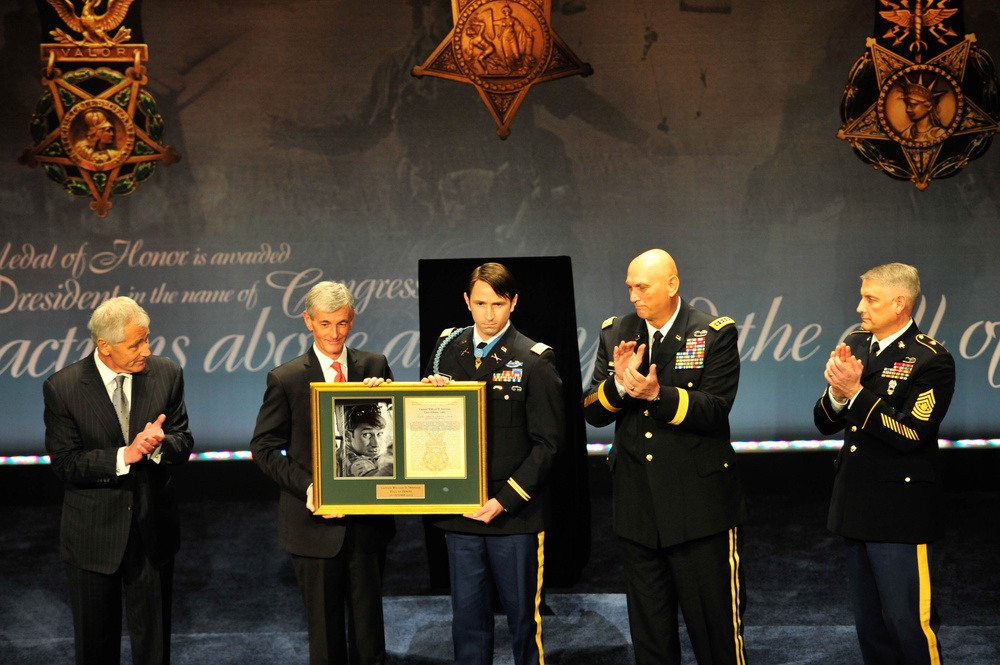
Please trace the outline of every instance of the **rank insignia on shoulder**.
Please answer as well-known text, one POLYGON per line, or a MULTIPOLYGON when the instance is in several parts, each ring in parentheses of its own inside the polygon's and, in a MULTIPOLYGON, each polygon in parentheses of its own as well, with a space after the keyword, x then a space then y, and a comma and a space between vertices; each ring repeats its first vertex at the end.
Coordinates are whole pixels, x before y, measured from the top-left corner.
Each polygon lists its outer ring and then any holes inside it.
POLYGON ((718 318, 709 324, 710 327, 717 331, 721 330, 725 325, 735 324, 735 320, 728 316, 723 316, 718 318))
POLYGON ((932 350, 935 354, 946 351, 945 347, 939 342, 933 338, 925 334, 921 333, 916 336, 916 341, 920 344, 932 350))
POLYGON ((614 324, 614 323, 618 316, 612 316, 606 319, 605 319, 601 326, 602 330, 607 328, 614 324))
POLYGON ((455 329, 454 327, 450 328, 447 328, 442 331, 439 337, 442 338, 446 337, 452 333, 455 329))
POLYGON ((538 355, 543 354, 546 350, 550 350, 552 348, 548 345, 540 342, 532 346, 530 350, 534 353, 538 355))

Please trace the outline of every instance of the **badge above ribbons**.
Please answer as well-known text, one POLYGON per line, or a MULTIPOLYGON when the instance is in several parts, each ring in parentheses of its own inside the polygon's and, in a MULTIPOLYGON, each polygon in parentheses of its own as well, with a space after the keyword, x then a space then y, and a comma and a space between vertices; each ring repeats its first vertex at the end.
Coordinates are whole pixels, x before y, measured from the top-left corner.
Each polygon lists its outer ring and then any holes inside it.
POLYGON ((146 68, 142 63, 148 60, 148 45, 131 41, 141 39, 140 0, 38 0, 43 35, 54 37, 54 43, 41 43, 41 59, 46 63, 41 77, 44 91, 38 102, 29 127, 35 146, 24 151, 18 161, 31 167, 42 164, 47 176, 72 195, 91 198, 90 208, 103 218, 113 206, 110 197, 128 195, 152 176, 158 162, 169 165, 181 157, 170 145, 162 145, 164 125, 154 97, 143 87, 148 81, 146 68), (98 12, 103 3, 106 11, 98 12))
POLYGON ((422 65, 413 67, 412 74, 417 77, 428 75, 472 84, 476 87, 498 126, 497 134, 502 139, 509 137, 511 124, 530 87, 534 84, 574 75, 588 76, 594 72, 590 65, 581 61, 550 27, 551 0, 452 0, 454 28, 422 65))
POLYGON ((854 63, 841 103, 842 126, 837 137, 848 141, 860 158, 894 178, 912 181, 919 191, 928 188, 932 179, 954 176, 972 160, 984 154, 1000 127, 1000 102, 995 64, 989 54, 977 46, 975 34, 964 34, 961 0, 876 0, 883 9, 877 12, 875 23, 876 38, 867 38, 867 52, 854 63))

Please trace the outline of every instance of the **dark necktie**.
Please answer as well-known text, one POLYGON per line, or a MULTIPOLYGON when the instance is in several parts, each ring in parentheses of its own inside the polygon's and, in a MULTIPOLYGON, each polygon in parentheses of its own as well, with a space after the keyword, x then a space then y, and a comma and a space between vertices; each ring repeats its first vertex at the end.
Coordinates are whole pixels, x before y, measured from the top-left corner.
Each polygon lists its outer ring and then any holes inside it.
POLYGON ((873 361, 876 359, 880 349, 880 346, 877 340, 872 343, 870 348, 869 357, 869 361, 873 361))
POLYGON ((653 342, 651 346, 650 360, 651 364, 653 359, 657 353, 663 338, 663 334, 658 330, 654 332, 653 338, 653 342))
POLYGON ((124 393, 123 386, 126 375, 120 374, 116 376, 116 386, 112 396, 112 400, 117 414, 124 441, 127 445, 129 441, 129 407, 124 393))
POLYGON ((476 347, 475 358, 475 368, 479 369, 482 363, 482 355, 484 354, 484 350, 487 345, 486 342, 479 342, 476 347))

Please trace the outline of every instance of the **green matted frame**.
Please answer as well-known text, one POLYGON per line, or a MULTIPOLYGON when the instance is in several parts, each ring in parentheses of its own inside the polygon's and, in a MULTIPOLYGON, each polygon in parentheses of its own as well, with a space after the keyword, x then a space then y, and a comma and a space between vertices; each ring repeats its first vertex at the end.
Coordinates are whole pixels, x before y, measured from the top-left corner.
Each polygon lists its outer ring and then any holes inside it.
POLYGON ((476 511, 487 499, 485 432, 486 382, 456 382, 439 387, 413 382, 392 382, 372 388, 359 383, 311 383, 314 513, 318 515, 363 514, 460 514, 476 511), (371 455, 359 454, 350 443, 355 435, 347 429, 360 420, 370 423, 379 419, 392 440, 382 441, 377 452, 371 455))

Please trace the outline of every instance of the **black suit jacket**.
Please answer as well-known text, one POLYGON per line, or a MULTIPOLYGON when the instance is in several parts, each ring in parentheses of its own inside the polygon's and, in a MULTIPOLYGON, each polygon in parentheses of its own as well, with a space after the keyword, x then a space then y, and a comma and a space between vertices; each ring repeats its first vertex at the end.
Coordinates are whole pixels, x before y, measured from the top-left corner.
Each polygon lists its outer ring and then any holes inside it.
MULTIPOLYGON (((591 383, 584 396, 585 418, 593 426, 615 425, 615 439, 609 458, 613 482, 615 533, 648 547, 669 546, 722 532, 746 520, 745 500, 736 467, 736 455, 730 440, 729 414, 737 393, 740 369, 737 328, 730 317, 713 317, 680 301, 680 313, 653 358, 660 386, 660 400, 655 403, 619 395, 614 380, 614 347, 623 340, 649 345, 646 322, 634 314, 604 322, 591 383)), ((644 360, 641 371, 648 372, 649 362, 644 360)))
POLYGON ((60 535, 62 559, 77 567, 108 575, 120 567, 134 515, 146 549, 155 566, 168 562, 179 549, 179 527, 175 504, 170 492, 170 466, 186 462, 194 446, 183 396, 182 368, 169 359, 150 356, 143 371, 133 374, 130 410, 130 432, 133 436, 162 413, 166 415, 160 463, 144 460, 131 466, 128 475, 116 476, 117 452, 124 444, 116 412, 97 368, 93 354, 53 374, 43 385, 44 402, 45 442, 52 468, 65 487, 60 535))
MULTIPOLYGON (((278 543, 282 550, 301 556, 324 558, 336 556, 342 547, 347 528, 352 528, 366 551, 375 551, 385 545, 394 533, 394 520, 386 516, 350 516, 343 518, 327 519, 311 514, 306 507, 306 492, 312 481, 312 430, 310 382, 325 382, 323 370, 314 351, 310 351, 270 371, 267 376, 267 385, 251 442, 253 458, 264 473, 280 486, 278 543)), ((347 348, 347 381, 355 382, 370 377, 394 378, 385 355, 347 348)))
POLYGON ((521 334, 511 325, 476 370, 474 362, 473 328, 469 327, 456 337, 448 341, 449 334, 455 329, 446 329, 439 338, 425 375, 443 372, 457 381, 484 381, 488 384, 486 401, 488 497, 497 499, 505 510, 489 524, 459 516, 435 519, 436 525, 450 531, 488 535, 537 533, 545 529, 551 517, 551 503, 547 482, 548 474, 565 438, 562 382, 555 365, 554 354, 547 345, 538 344, 521 334))
POLYGON ((835 460, 835 481, 827 527, 837 534, 860 540, 902 543, 929 543, 939 538, 944 534, 943 491, 938 465, 938 430, 951 402, 955 387, 955 363, 950 353, 937 341, 921 333, 912 323, 905 333, 873 360, 868 359, 871 334, 861 329, 850 334, 845 341, 856 358, 865 361, 861 391, 851 405, 836 413, 832 408, 828 387, 814 407, 814 420, 818 430, 827 435, 844 430, 844 443, 835 460))

